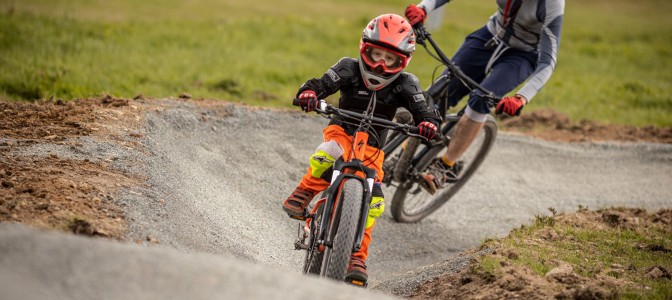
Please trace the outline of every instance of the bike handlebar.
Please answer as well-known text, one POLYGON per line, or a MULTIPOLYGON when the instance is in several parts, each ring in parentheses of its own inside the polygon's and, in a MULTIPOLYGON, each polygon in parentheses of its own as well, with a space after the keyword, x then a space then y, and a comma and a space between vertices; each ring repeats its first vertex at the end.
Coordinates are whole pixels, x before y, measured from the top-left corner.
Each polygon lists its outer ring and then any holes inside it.
MULTIPOLYGON (((409 136, 416 137, 427 140, 425 137, 419 134, 420 131, 418 127, 405 124, 398 123, 385 119, 361 113, 341 109, 333 106, 327 103, 323 100, 319 100, 318 106, 316 112, 323 115, 334 115, 359 121, 363 120, 367 120, 370 124, 401 132, 409 136)), ((295 98, 292 103, 295 106, 299 106, 299 100, 295 98)))

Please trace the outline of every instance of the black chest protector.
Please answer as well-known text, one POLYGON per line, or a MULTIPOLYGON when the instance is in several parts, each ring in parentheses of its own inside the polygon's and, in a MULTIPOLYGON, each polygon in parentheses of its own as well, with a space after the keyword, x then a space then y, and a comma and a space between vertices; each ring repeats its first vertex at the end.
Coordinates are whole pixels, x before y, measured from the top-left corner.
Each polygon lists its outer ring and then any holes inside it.
MULTIPOLYGON (((303 85, 297 94, 309 89, 315 91, 319 99, 323 99, 335 93, 340 91, 339 108, 361 113, 367 110, 370 102, 374 96, 374 92, 367 88, 359 72, 358 60, 351 58, 342 58, 319 79, 315 78, 310 80, 303 85)), ((397 108, 404 107, 413 115, 416 125, 423 121, 429 121, 438 126, 440 121, 436 114, 429 110, 424 98, 424 94, 418 83, 417 77, 409 73, 402 72, 399 77, 388 85, 375 92, 375 102, 374 116, 390 120, 394 118, 397 108)), ((386 130, 374 127, 378 136, 372 134, 369 140, 370 145, 380 147, 385 144, 386 130)), ((348 134, 354 134, 358 124, 349 124, 338 117, 334 117, 330 123, 343 127, 348 134)))
MULTIPOLYGON (((341 95, 339 99, 339 107, 348 110, 361 112, 366 111, 370 102, 374 96, 374 92, 366 88, 366 87, 361 77, 359 80, 351 85, 341 87, 341 95)), ((402 106, 399 102, 398 95, 395 95, 392 90, 391 85, 389 85, 375 92, 375 101, 376 99, 374 114, 375 116, 391 120, 394 116, 398 107, 402 106)))

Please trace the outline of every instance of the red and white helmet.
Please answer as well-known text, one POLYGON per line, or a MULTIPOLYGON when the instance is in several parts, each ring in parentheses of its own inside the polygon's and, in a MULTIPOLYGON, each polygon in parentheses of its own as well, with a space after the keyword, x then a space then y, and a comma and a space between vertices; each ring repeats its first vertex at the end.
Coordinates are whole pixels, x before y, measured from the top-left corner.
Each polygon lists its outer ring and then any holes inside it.
POLYGON ((399 76, 401 71, 407 66, 410 61, 415 50, 415 35, 411 26, 405 18, 395 14, 383 14, 371 20, 364 30, 360 42, 360 59, 359 68, 367 88, 371 90, 380 90, 399 76))

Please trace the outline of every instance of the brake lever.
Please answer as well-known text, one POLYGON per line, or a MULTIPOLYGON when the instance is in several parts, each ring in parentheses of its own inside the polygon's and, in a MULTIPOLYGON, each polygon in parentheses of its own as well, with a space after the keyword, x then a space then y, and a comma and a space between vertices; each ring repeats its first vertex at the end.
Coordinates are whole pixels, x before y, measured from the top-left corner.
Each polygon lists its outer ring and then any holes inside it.
POLYGON ((432 141, 427 139, 427 138, 419 134, 417 134, 411 133, 407 130, 403 132, 410 137, 414 137, 418 138, 424 143, 431 143, 432 141))
POLYGON ((425 42, 427 33, 425 29, 423 24, 418 22, 417 24, 412 27, 416 35, 416 44, 418 44, 424 47, 426 47, 426 46, 425 42))

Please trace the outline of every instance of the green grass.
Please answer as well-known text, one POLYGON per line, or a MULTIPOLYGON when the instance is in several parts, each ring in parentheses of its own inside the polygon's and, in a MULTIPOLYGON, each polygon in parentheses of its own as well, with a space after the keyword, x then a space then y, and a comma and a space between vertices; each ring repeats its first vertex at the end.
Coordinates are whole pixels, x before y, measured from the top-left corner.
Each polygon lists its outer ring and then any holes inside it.
MULTIPOLYGON (((7 1, 0 1, 0 98, 27 100, 52 97, 70 99, 107 93, 122 97, 132 97, 139 94, 149 97, 165 97, 188 93, 197 98, 212 98, 268 106, 287 106, 299 85, 310 78, 319 76, 342 56, 356 56, 360 34, 367 21, 378 14, 389 12, 402 13, 408 1, 319 1, 306 5, 300 0, 258 1, 253 4, 239 1, 133 1, 35 0, 7 1)), ((590 119, 617 124, 672 126, 672 59, 672 20, 668 16, 672 2, 658 0, 633 2, 624 0, 571 1, 567 5, 557 70, 545 88, 537 96, 526 111, 549 107, 568 114, 573 120, 590 119)), ((441 27, 432 32, 448 55, 453 53, 467 34, 482 25, 495 8, 492 0, 453 1, 446 6, 441 27)), ((420 48, 407 70, 419 76, 423 87, 430 83, 436 63, 420 48)))

